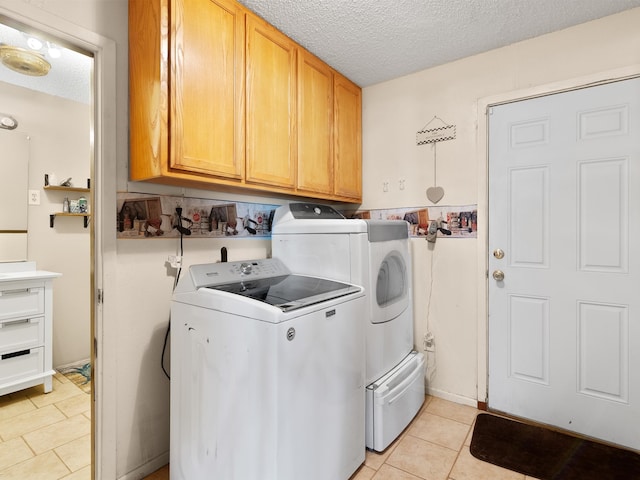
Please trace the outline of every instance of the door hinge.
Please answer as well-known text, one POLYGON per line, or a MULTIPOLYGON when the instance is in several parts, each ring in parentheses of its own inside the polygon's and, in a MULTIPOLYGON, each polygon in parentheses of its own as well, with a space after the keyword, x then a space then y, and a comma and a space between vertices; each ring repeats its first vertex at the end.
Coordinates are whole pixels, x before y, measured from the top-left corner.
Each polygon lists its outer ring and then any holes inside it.
POLYGON ((104 295, 102 289, 97 289, 97 302, 98 304, 102 304, 104 300, 104 295))

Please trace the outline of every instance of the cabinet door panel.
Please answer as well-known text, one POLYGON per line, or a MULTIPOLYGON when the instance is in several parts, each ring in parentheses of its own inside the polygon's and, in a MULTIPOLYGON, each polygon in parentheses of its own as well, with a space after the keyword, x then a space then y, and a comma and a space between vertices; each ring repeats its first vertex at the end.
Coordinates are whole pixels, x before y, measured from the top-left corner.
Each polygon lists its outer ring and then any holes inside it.
POLYGON ((136 1, 129 2, 128 28, 129 32, 129 136, 130 150, 129 173, 130 179, 136 181, 159 177, 166 171, 168 156, 168 116, 169 112, 168 93, 168 0, 148 0, 144 2, 136 1))
POLYGON ((296 121, 295 100, 296 86, 296 48, 293 42, 277 30, 253 15, 247 14, 247 107, 246 148, 247 162, 246 181, 284 187, 293 188, 295 183, 296 121))
POLYGON ((334 170, 335 194, 360 200, 362 196, 362 170, 361 166, 362 158, 361 133, 361 91, 357 86, 341 75, 336 74, 334 78, 335 85, 334 92, 334 138, 335 160, 334 170))
POLYGON ((327 194, 333 194, 333 76, 331 68, 306 51, 301 49, 299 52, 298 87, 298 158, 297 185, 299 190, 327 194))
POLYGON ((173 68, 171 135, 171 168, 231 178, 242 179, 244 167, 243 91, 244 81, 244 11, 234 2, 223 0, 175 0, 172 19, 174 32, 172 40, 173 68))

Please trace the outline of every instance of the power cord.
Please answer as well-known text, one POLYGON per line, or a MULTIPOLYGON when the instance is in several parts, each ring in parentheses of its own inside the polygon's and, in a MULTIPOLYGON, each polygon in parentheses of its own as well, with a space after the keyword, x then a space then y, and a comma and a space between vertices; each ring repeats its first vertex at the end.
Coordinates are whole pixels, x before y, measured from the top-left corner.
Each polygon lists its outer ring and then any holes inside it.
MULTIPOLYGON (((165 367, 165 358, 166 350, 170 333, 171 321, 170 317, 165 335, 161 357, 161 367, 165 375, 169 380, 171 379, 170 375, 165 367)), ((183 237, 185 233, 185 230, 190 234, 190 230, 181 228, 177 228, 180 233, 180 258, 182 258, 184 253, 183 242, 183 237)), ((180 262, 180 265, 176 274, 173 287, 172 292, 174 292, 176 288, 181 274, 182 266, 182 262, 180 262)), ((176 212, 178 220, 178 225, 180 225, 182 217, 182 207, 176 207, 176 212)))
POLYGON ((182 222, 184 221, 188 222, 190 228, 193 224, 193 221, 186 217, 182 217, 182 207, 176 207, 176 223, 172 226, 179 231, 181 235, 181 246, 182 244, 182 235, 191 235, 191 229, 184 227, 182 222))
POLYGON ((437 367, 436 362, 436 345, 434 336, 430 329, 430 320, 431 304, 434 285, 434 265, 437 258, 435 249, 432 249, 430 268, 430 281, 429 292, 427 301, 426 330, 423 342, 423 348, 425 352, 425 362, 426 360, 425 372, 429 388, 432 385, 436 372, 437 367))

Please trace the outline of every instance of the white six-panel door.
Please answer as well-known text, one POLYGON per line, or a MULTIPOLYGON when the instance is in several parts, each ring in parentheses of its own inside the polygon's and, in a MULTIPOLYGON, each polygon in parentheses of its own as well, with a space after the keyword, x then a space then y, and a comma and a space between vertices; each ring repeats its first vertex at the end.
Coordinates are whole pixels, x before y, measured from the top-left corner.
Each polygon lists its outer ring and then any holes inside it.
POLYGON ((633 79, 492 107, 489 112, 489 408, 640 450, 640 79, 633 79))

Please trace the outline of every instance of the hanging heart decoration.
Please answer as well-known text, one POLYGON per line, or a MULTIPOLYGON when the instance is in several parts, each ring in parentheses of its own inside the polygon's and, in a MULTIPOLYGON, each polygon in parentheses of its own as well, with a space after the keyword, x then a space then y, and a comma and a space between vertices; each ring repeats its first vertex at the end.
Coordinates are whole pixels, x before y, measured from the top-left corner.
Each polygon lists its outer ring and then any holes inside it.
POLYGON ((442 187, 438 186, 433 186, 435 187, 429 187, 426 192, 427 197, 431 202, 436 203, 437 203, 443 198, 444 194, 444 190, 442 187))
POLYGON ((436 143, 443 141, 452 140, 456 138, 456 129, 455 125, 446 124, 440 117, 435 116, 421 131, 417 132, 416 140, 418 145, 432 144, 433 153, 433 176, 434 186, 428 188, 426 191, 427 198, 434 204, 439 202, 444 196, 444 191, 443 187, 437 186, 437 168, 436 143), (435 120, 439 120, 443 126, 430 128, 426 128, 435 120))
POLYGON ((433 174, 434 182, 434 186, 428 188, 426 192, 428 199, 435 204, 439 202, 443 198, 444 194, 444 189, 441 187, 436 185, 437 183, 437 166, 436 145, 435 141, 432 145, 433 151, 433 167, 434 171, 433 174))

